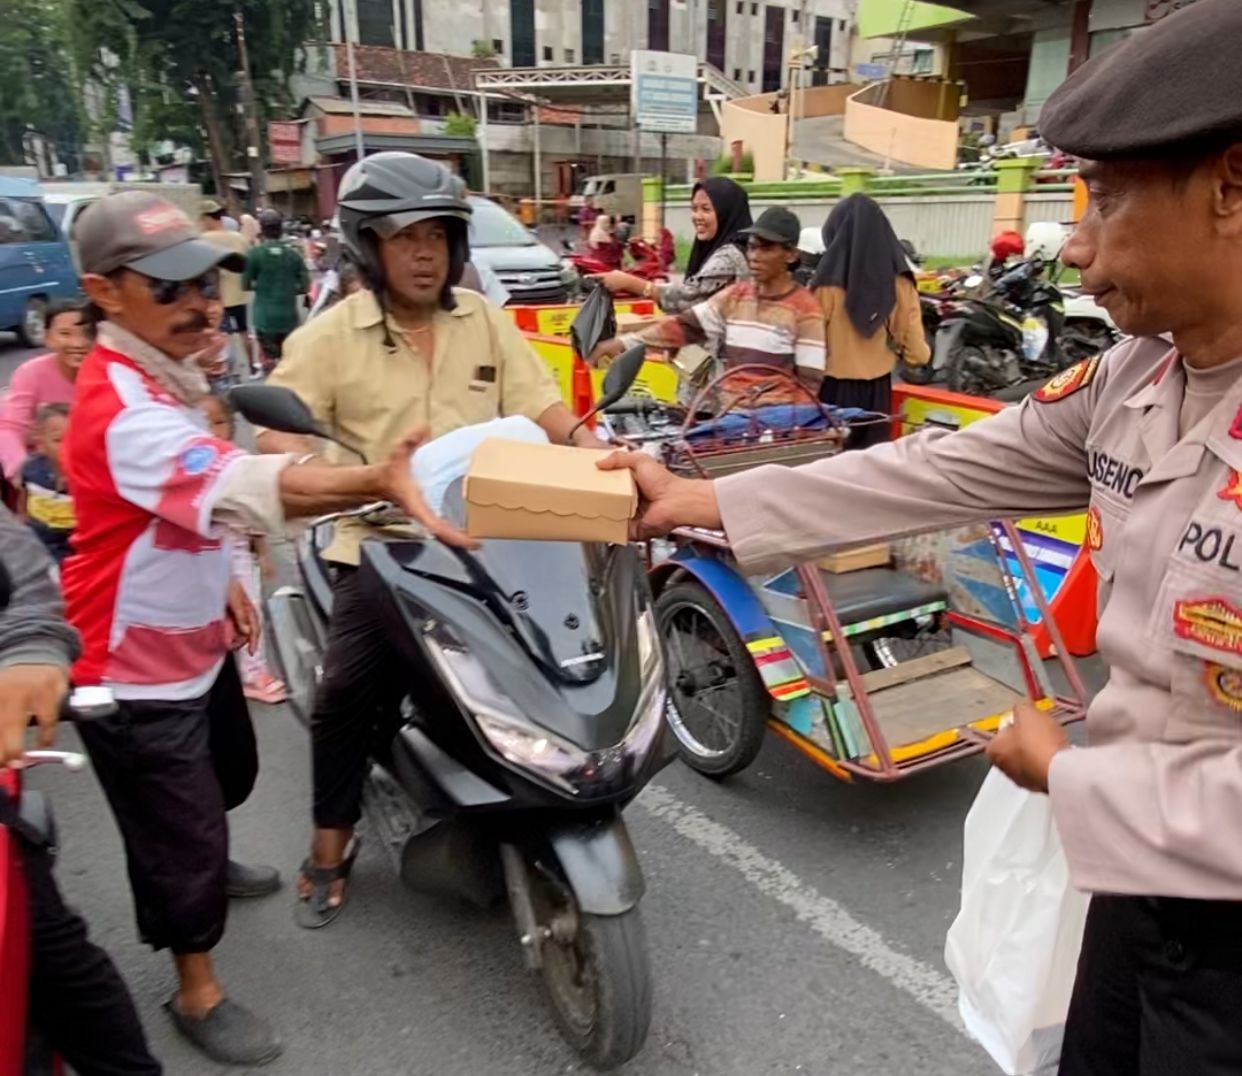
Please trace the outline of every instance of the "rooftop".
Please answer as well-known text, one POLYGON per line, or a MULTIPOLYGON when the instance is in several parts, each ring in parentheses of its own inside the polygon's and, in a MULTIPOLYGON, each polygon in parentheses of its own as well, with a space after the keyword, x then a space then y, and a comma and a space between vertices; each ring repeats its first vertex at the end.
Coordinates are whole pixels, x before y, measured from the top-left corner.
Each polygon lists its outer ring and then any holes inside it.
MULTIPOLYGON (((355 46, 354 53, 357 78, 360 82, 381 83, 451 91, 473 89, 475 71, 499 68, 499 62, 493 58, 484 59, 431 52, 418 52, 378 46, 355 46)), ((334 45, 337 75, 344 78, 348 68, 347 45, 334 45)))
MULTIPOLYGON (((407 106, 398 102, 375 100, 358 100, 358 111, 360 115, 382 116, 414 118, 416 114, 407 106)), ((317 96, 307 98, 307 103, 328 114, 337 115, 352 115, 354 110, 351 100, 344 98, 317 96)))

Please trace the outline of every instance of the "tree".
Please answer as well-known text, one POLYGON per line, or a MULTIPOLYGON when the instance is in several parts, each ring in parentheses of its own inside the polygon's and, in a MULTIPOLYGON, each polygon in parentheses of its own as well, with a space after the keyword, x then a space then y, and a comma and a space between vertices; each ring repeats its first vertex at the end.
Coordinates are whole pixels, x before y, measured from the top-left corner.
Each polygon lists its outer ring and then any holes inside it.
POLYGON ((444 134, 457 137, 476 138, 477 122, 472 115, 460 113, 449 113, 444 117, 443 128, 444 134))
POLYGON ((96 78, 100 76, 108 55, 119 56, 121 68, 136 81, 135 127, 142 140, 157 141, 163 122, 177 130, 201 126, 219 193, 228 196, 225 174, 238 166, 237 147, 243 145, 238 74, 241 62, 236 38, 235 11, 241 14, 245 27, 260 130, 268 116, 288 107, 288 78, 299 66, 303 43, 315 37, 320 27, 319 0, 112 0, 66 0, 85 27, 78 52, 96 78))
POLYGON ((492 43, 483 39, 474 39, 472 42, 471 53, 474 58, 479 59, 490 59, 496 56, 496 52, 492 43))
POLYGON ((62 0, 5 0, 5 28, 0 34, 0 163, 24 164, 27 132, 36 133, 55 143, 61 159, 74 168, 81 139, 77 100, 64 47, 68 30, 66 9, 62 0))

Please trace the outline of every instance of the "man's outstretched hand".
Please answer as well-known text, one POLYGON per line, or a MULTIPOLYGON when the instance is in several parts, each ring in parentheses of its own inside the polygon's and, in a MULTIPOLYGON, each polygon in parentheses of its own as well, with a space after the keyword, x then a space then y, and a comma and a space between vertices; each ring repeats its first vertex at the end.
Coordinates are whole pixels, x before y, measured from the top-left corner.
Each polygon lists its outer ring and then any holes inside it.
POLYGON ((62 701, 68 690, 67 669, 57 665, 18 665, 0 668, 0 769, 9 766, 20 767, 25 747, 25 735, 31 716, 35 718, 39 727, 38 744, 42 749, 53 745, 62 701))
POLYGON ((632 471, 640 494, 639 515, 630 525, 631 539, 643 540, 664 535, 679 526, 694 526, 709 529, 719 529, 723 526, 712 481, 682 478, 673 474, 647 454, 635 451, 617 451, 599 462, 598 466, 604 470, 628 469, 632 471))
POLYGON ((480 543, 434 512, 427 503, 419 486, 413 477, 411 469, 411 455, 427 438, 426 427, 419 427, 407 434, 393 451, 384 467, 383 481, 386 497, 394 502, 412 519, 418 522, 431 535, 447 545, 468 549, 477 549, 480 543))

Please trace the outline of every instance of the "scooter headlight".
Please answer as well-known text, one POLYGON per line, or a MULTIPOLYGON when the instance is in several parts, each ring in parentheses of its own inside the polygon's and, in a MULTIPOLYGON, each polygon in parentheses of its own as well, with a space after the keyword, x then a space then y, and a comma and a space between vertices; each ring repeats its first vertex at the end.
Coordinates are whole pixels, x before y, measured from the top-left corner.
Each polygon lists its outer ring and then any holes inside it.
POLYGON ((432 634, 426 634, 425 641, 432 661, 445 681, 470 712, 478 729, 492 749, 512 764, 535 771, 543 778, 572 793, 578 789, 564 776, 579 769, 588 758, 587 753, 532 725, 520 714, 512 700, 502 692, 476 657, 461 647, 446 643, 432 634))
POLYGON ((614 746, 590 753, 528 722, 477 659, 465 649, 428 632, 424 637, 431 659, 441 676, 470 712, 481 735, 495 752, 512 764, 538 775, 542 780, 576 796, 605 790, 620 783, 637 763, 646 758, 660 730, 667 700, 663 655, 652 610, 647 608, 638 616, 636 633, 642 685, 632 721, 624 739, 614 746))

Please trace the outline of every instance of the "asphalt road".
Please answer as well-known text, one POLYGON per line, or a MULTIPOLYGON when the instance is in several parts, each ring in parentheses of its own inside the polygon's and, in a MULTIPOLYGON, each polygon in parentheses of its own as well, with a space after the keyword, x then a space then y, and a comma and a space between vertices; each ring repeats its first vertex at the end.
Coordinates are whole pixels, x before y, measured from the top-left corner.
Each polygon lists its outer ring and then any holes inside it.
MULTIPOLYGON (((843 785, 772 736, 754 767, 724 784, 714 784, 675 764, 627 813, 649 882, 644 907, 655 986, 655 1015, 648 1045, 626 1071, 643 1076, 758 1076, 762 1074, 985 1076, 996 1069, 958 1026, 953 987, 942 963, 943 940, 957 906, 963 817, 985 771, 978 759, 931 771, 894 786, 843 785)), ((550 1076, 584 1070, 561 1043, 523 961, 507 911, 486 914, 405 892, 375 844, 363 848, 345 915, 323 932, 304 932, 293 923, 290 880, 306 849, 309 819, 307 735, 285 708, 255 708, 263 765, 257 790, 232 819, 235 856, 279 865, 287 884, 277 896, 235 906, 217 959, 229 991, 270 1018, 286 1043, 285 1055, 264 1072, 308 1076, 447 1074, 451 1076, 550 1076)), ((46 770, 35 773, 32 783, 50 792, 60 822, 60 883, 121 967, 136 997, 154 1048, 175 1076, 224 1072, 181 1044, 160 1008, 174 987, 168 957, 150 953, 136 939, 122 853, 114 824, 92 775, 46 770)), ((22 353, 0 341, 0 376, 6 379, 22 353)))

